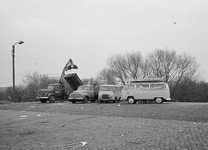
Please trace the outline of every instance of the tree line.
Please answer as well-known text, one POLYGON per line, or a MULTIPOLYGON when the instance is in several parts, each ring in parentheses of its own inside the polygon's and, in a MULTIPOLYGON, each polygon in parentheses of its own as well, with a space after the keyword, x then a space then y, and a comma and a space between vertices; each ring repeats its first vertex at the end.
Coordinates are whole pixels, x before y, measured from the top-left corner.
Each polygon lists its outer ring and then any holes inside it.
MULTIPOLYGON (((36 71, 35 71, 31 73, 27 73, 24 78, 22 84, 18 86, 16 86, 15 94, 16 98, 16 102, 32 101, 36 100, 37 95, 37 91, 44 88, 47 88, 48 84, 52 83, 56 83, 59 81, 56 79, 51 78, 47 75, 42 75, 40 74, 36 71)), ((4 100, 13 101, 13 87, 8 87, 4 92, 0 92, 0 100, 4 100)))
POLYGON ((117 54, 109 57, 107 61, 107 67, 101 70, 98 76, 99 80, 107 84, 116 84, 120 82, 125 85, 125 79, 159 78, 163 78, 163 80, 169 84, 171 97, 173 101, 194 102, 208 102, 208 83, 207 83, 200 79, 200 75, 198 71, 199 69, 199 65, 196 61, 195 57, 193 57, 185 53, 183 54, 178 54, 173 50, 163 49, 159 49, 150 53, 144 58, 139 51, 137 52, 128 52, 124 54, 117 54))
MULTIPOLYGON (((98 86, 102 84, 118 84, 125 85, 125 81, 128 79, 155 78, 163 78, 165 82, 169 83, 170 89, 171 97, 173 101, 192 102, 208 102, 208 83, 202 80, 199 71, 199 65, 196 61, 195 57, 189 55, 185 53, 183 54, 178 54, 173 50, 163 49, 159 49, 149 53, 145 58, 139 51, 133 52, 128 52, 124 54, 115 54, 109 57, 106 62, 106 67, 101 70, 97 75, 96 78, 82 79, 84 84, 92 84, 96 83, 98 86)), ((23 80, 23 84, 16 87, 16 94, 18 101, 22 101, 29 97, 36 97, 37 91, 42 88, 47 88, 48 83, 53 83, 58 82, 58 80, 52 79, 45 75, 40 75, 37 71, 27 74, 23 80)), ((0 92, 0 99, 12 100, 12 95, 13 91, 12 87, 8 87, 4 93, 0 92)))

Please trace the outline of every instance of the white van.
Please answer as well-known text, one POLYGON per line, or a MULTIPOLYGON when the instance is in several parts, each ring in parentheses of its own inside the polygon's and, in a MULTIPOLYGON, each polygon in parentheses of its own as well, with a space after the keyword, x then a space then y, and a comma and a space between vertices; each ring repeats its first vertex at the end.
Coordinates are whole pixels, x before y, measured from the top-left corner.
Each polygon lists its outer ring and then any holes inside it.
POLYGON ((163 103, 165 101, 169 101, 171 100, 170 96, 170 92, 168 84, 162 81, 163 80, 159 78, 156 79, 148 79, 134 80, 130 80, 126 81, 126 85, 124 87, 121 92, 121 98, 122 100, 126 100, 129 104, 134 104, 138 102, 136 101, 145 101, 143 102, 150 101, 154 101, 159 104, 163 103))
POLYGON ((122 87, 117 85, 101 85, 100 88, 98 96, 98 98, 101 103, 103 102, 107 102, 111 101, 115 103, 115 102, 119 102, 121 97, 121 91, 122 87))

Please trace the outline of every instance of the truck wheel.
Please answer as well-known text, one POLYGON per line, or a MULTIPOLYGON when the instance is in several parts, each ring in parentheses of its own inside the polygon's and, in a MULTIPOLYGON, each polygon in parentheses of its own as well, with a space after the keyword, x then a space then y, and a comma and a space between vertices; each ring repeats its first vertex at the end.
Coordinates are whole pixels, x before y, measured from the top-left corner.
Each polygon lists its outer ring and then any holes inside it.
POLYGON ((88 97, 85 97, 83 101, 83 103, 87 103, 89 99, 88 97))
POLYGON ((155 98, 155 102, 158 104, 162 104, 163 103, 163 99, 161 98, 155 98))
POLYGON ((53 95, 52 94, 49 98, 49 102, 51 103, 55 103, 56 99, 57 98, 53 95))
POLYGON ((127 100, 129 104, 135 104, 136 102, 133 97, 129 97, 127 100))
POLYGON ((41 104, 42 103, 46 103, 48 101, 45 99, 40 99, 41 104))

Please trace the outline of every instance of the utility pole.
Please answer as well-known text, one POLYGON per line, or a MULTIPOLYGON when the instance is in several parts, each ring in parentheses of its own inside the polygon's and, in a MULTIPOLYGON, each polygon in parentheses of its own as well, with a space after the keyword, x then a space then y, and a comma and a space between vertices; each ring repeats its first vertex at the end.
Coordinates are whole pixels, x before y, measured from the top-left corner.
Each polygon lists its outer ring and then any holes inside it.
POLYGON ((22 41, 20 41, 16 43, 12 46, 12 63, 13 77, 13 101, 16 102, 16 96, 15 98, 16 94, 15 83, 15 45, 17 44, 21 44, 25 43, 22 41))

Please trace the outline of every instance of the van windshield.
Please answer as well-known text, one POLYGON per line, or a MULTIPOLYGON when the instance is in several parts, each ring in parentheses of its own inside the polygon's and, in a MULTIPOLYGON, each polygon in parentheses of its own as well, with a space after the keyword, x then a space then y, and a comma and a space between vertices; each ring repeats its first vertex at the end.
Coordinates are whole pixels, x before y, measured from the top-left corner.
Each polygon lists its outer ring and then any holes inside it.
POLYGON ((102 86, 101 88, 100 86, 100 91, 113 91, 114 88, 110 86, 102 86))
POLYGON ((165 88, 164 84, 151 84, 151 89, 164 89, 165 88))

